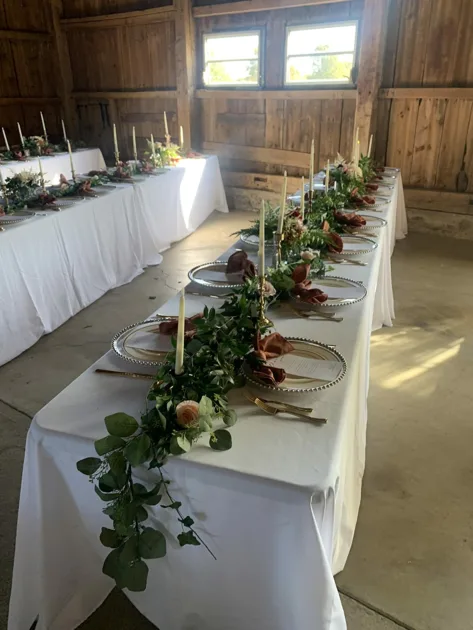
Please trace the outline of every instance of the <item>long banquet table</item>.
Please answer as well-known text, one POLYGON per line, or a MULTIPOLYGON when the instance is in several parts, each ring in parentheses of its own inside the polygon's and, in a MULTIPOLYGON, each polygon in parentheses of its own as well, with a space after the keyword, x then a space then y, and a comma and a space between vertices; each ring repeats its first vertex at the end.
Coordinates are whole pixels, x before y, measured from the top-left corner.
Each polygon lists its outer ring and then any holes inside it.
MULTIPOLYGON (((61 173, 68 179, 72 177, 69 153, 65 152, 49 156, 44 156, 40 158, 45 181, 47 185, 55 185, 59 183, 61 173)), ((79 149, 73 153, 73 158, 74 168, 76 173, 85 173, 91 170, 99 170, 105 168, 105 164, 102 153, 99 148, 92 148, 90 149, 79 149)), ((39 172, 38 158, 31 157, 24 161, 14 161, 0 164, 0 171, 4 179, 5 179, 24 170, 30 170, 34 172, 39 172)))
MULTIPOLYGON (((313 338, 335 344, 347 361, 348 371, 341 383, 313 397, 316 415, 328 418, 327 425, 320 426, 282 417, 268 416, 246 401, 238 389, 230 393, 239 421, 232 429, 233 449, 218 454, 202 443, 180 458, 171 458, 165 468, 176 500, 183 501, 183 509, 194 517, 198 530, 218 558, 215 562, 203 547, 179 548, 171 534, 177 535, 177 525, 170 510, 152 508, 151 518, 158 517, 168 541, 168 557, 149 562, 148 589, 142 593, 125 593, 144 615, 162 630, 346 630, 346 622, 333 575, 343 569, 351 545, 360 501, 365 452, 370 333, 373 327, 393 322, 390 258, 395 238, 404 236, 407 229, 400 174, 390 203, 383 215, 388 221, 376 251, 368 259, 368 267, 335 265, 334 274, 362 281, 368 290, 367 298, 345 313, 342 324, 309 321, 276 311, 270 314, 277 330, 284 335, 313 338)), ((13 583, 8 630, 25 630, 39 614, 38 630, 72 630, 96 609, 112 589, 113 582, 100 572, 106 552, 98 540, 99 529, 110 521, 101 511, 103 506, 87 479, 76 471, 76 461, 94 454, 93 441, 105 434, 103 417, 118 411, 139 415, 148 388, 147 382, 96 375, 94 368, 127 369, 110 351, 36 415, 28 435, 20 501, 13 583)), ((188 316, 201 311, 203 304, 216 301, 189 295, 186 302, 188 316)), ((158 310, 176 315, 178 302, 176 297, 158 310)), ((143 468, 135 469, 140 479, 149 483, 152 474, 143 468)))
POLYGON ((112 191, 101 197, 87 199, 59 212, 38 213, 33 219, 9 226, 0 235, 0 298, 2 325, 0 329, 0 366, 31 346, 44 334, 49 333, 111 289, 130 282, 148 266, 159 264, 162 259, 160 253, 195 230, 214 210, 228 211, 218 160, 215 156, 203 159, 183 160, 182 165, 135 184, 120 184, 112 191))

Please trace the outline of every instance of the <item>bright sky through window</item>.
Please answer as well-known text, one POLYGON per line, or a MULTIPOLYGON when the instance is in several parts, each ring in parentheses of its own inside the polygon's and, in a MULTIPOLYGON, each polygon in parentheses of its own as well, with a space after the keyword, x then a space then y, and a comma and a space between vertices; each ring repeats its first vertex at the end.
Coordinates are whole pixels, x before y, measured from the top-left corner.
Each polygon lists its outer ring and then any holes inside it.
POLYGON ((357 23, 339 24, 289 28, 287 35, 285 84, 332 83, 351 83, 351 73, 355 59, 357 23))
POLYGON ((220 85, 235 86, 251 85, 258 86, 260 73, 259 66, 260 40, 260 33, 254 31, 250 33, 229 33, 204 36, 204 84, 210 86, 220 85))

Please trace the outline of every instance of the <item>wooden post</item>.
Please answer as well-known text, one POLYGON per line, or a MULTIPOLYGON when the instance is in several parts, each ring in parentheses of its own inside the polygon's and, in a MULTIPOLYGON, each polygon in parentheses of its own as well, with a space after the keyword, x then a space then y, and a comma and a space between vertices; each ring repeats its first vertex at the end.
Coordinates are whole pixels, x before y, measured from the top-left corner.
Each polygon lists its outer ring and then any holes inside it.
POLYGON ((381 84, 382 68, 385 42, 388 7, 388 0, 365 0, 364 4, 358 77, 357 82, 357 104, 355 116, 354 129, 359 128, 359 137, 361 150, 366 156, 370 133, 374 133, 374 121, 379 89, 381 84))
POLYGON ((50 0, 50 6, 51 28, 55 43, 60 79, 58 83, 58 95, 61 99, 66 126, 66 130, 69 137, 79 139, 78 134, 79 133, 75 102, 72 97, 73 85, 73 79, 67 37, 61 27, 61 17, 62 5, 61 0, 50 0))
POLYGON ((177 85, 177 123, 183 127, 185 148, 190 148, 192 144, 192 123, 195 116, 195 103, 194 99, 195 89, 195 29, 192 14, 191 0, 175 0, 176 15, 175 24, 176 39, 175 44, 176 73, 177 85))

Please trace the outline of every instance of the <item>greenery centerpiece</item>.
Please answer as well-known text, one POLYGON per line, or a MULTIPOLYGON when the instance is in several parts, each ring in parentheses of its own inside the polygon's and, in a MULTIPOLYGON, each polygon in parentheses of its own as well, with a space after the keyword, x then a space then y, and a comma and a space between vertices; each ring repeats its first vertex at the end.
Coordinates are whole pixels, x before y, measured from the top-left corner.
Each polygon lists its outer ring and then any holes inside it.
POLYGON ((41 136, 32 136, 28 137, 23 137, 23 147, 25 155, 33 157, 46 156, 53 155, 55 149, 54 145, 53 145, 48 142, 41 136))
POLYGON ((6 179, 3 189, 4 193, 7 197, 10 209, 15 209, 22 208, 38 195, 38 191, 41 186, 41 174, 25 170, 6 179))
POLYGON ((151 162, 154 168, 165 168, 177 164, 181 158, 179 146, 172 143, 166 144, 155 141, 147 140, 148 149, 145 154, 147 161, 151 162))
POLYGON ((112 521, 112 528, 103 528, 100 537, 102 544, 112 549, 103 564, 103 572, 115 580, 118 587, 138 592, 146 588, 148 569, 146 560, 163 557, 166 553, 166 541, 160 530, 148 522, 150 505, 174 511, 182 530, 177 537, 180 545, 203 545, 210 550, 195 529, 192 517, 183 513, 181 502, 175 500, 164 470, 167 458, 188 452, 195 442, 207 434, 210 448, 217 451, 229 450, 232 444, 231 434, 225 427, 231 427, 236 421, 236 414, 228 405, 227 395, 230 389, 243 384, 243 363, 253 352, 256 337, 268 329, 261 324, 258 303, 258 287, 256 279, 250 279, 224 303, 219 310, 205 308, 201 316, 192 319, 192 327, 184 342, 184 371, 175 373, 176 349, 169 354, 157 373, 139 421, 126 413, 116 413, 104 419, 108 434, 95 442, 96 457, 89 457, 77 463, 78 470, 90 477, 99 498, 105 503, 104 512, 112 521), (149 488, 135 480, 134 469, 145 464, 156 473, 156 483, 149 488))

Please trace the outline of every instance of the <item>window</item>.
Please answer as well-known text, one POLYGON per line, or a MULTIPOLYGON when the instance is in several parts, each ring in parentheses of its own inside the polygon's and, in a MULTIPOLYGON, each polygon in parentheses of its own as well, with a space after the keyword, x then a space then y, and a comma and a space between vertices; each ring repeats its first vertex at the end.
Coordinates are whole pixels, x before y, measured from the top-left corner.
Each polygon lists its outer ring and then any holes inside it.
POLYGON ((356 22, 338 23, 308 26, 287 27, 285 84, 335 84, 352 83, 351 73, 355 62, 357 26, 356 22))
POLYGON ((253 31, 226 33, 204 35, 204 66, 203 81, 205 86, 260 86, 260 31, 253 31))

